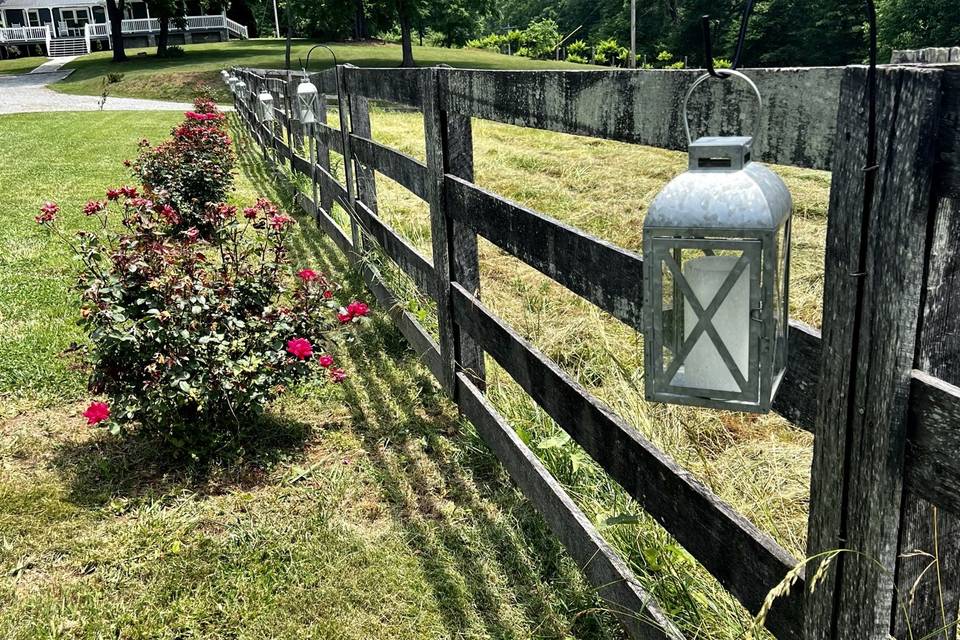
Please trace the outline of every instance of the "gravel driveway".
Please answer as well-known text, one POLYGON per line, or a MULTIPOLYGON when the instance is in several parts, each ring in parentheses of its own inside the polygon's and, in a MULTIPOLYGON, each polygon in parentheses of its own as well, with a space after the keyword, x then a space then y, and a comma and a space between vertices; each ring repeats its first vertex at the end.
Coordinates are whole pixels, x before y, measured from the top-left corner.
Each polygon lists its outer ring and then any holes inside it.
MULTIPOLYGON (((99 97, 61 94, 46 87, 66 77, 71 71, 51 70, 45 69, 55 69, 68 60, 59 61, 55 59, 44 65, 44 70, 37 69, 30 73, 14 76, 0 76, 0 114, 31 112, 75 111, 96 111, 100 109, 99 97)), ((113 97, 108 97, 103 110, 186 110, 193 108, 191 104, 153 100, 113 97)))

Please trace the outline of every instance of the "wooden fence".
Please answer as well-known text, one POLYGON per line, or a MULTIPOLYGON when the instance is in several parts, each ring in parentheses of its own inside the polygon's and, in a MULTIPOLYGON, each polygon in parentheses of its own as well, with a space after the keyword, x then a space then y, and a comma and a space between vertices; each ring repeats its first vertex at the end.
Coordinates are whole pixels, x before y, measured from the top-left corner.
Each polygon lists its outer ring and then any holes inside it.
MULTIPOLYGON (((679 106, 696 73, 680 71, 480 71, 443 68, 367 69, 344 66, 311 76, 322 93, 339 96, 339 127, 315 124, 316 158, 301 153, 304 131, 293 110, 298 76, 287 72, 238 68, 233 71, 254 91, 236 110, 267 156, 312 179, 317 198, 299 192, 297 201, 342 250, 356 260, 370 237, 438 305, 439 343, 401 306, 376 269, 361 261, 367 283, 413 347, 539 511, 634 638, 683 638, 612 548, 484 395, 484 354, 494 359, 552 418, 747 609, 754 612, 798 561, 608 408, 485 306, 479 298, 477 236, 483 237, 635 329, 642 327, 642 257, 474 185, 471 118, 681 150, 686 148, 679 106), (423 256, 378 215, 375 173, 380 172, 430 204, 432 256, 423 256), (375 141, 370 133, 369 101, 390 102, 423 112, 427 162, 423 163, 375 141), (275 124, 261 125, 250 108, 263 88, 274 93, 275 124), (349 236, 331 217, 332 203, 338 203, 352 218, 349 236), (344 156, 345 184, 330 172, 330 153, 344 156)), ((837 556, 814 593, 806 593, 804 577, 771 607, 765 626, 778 638, 885 638, 910 624, 917 639, 940 625, 941 606, 925 580, 908 615, 896 607, 894 585, 905 591, 929 560, 903 554, 915 548, 933 549, 933 532, 938 532, 948 618, 957 617, 956 543, 943 538, 960 509, 960 383, 960 251, 960 67, 881 67, 878 76, 879 166, 869 228, 861 230, 865 153, 865 71, 864 67, 748 70, 767 101, 755 140, 762 161, 833 171, 826 259, 823 335, 800 322, 790 322, 789 367, 773 408, 794 424, 815 434, 808 556, 841 547, 859 552, 837 556), (867 265, 858 265, 863 231, 867 265)), ((712 82, 691 102, 694 130, 730 134, 754 118, 754 103, 734 82, 712 82)))

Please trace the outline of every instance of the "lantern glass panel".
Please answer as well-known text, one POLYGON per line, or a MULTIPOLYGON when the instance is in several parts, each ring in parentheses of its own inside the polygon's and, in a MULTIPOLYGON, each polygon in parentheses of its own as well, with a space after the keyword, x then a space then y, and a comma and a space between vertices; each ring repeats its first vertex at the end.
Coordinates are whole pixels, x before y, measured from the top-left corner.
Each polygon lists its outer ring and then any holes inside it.
POLYGON ((790 219, 775 233, 775 256, 776 264, 774 273, 773 294, 773 311, 775 331, 774 358, 774 369, 773 374, 777 376, 783 373, 786 366, 786 357, 789 326, 789 275, 790 219))
POLYGON ((657 390, 662 393, 752 402, 756 402, 758 391, 756 365, 759 355, 759 326, 750 320, 759 300, 757 293, 760 273, 760 241, 755 239, 736 241, 695 238, 664 238, 653 239, 653 258, 660 271, 660 292, 653 302, 656 308, 651 310, 661 320, 653 335, 661 337, 654 354, 657 390))

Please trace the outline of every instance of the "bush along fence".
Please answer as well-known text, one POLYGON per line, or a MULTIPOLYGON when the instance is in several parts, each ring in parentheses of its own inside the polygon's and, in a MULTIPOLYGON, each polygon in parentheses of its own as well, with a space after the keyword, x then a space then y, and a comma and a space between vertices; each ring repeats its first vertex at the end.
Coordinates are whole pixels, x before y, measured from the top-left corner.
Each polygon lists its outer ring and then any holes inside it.
MULTIPOLYGON (((267 157, 312 180, 314 195, 297 193, 297 202, 363 270, 367 283, 443 387, 470 420, 634 638, 683 638, 619 557, 484 395, 484 354, 497 361, 538 404, 749 611, 763 613, 765 627, 780 639, 924 637, 956 618, 959 571, 956 526, 960 503, 960 355, 960 250, 960 68, 945 66, 882 67, 878 73, 879 168, 865 247, 867 269, 858 273, 867 129, 864 67, 748 70, 768 100, 755 139, 760 161, 832 171, 826 262, 823 334, 798 322, 790 322, 788 368, 773 410, 815 435, 807 561, 800 562, 696 480, 483 305, 478 293, 478 234, 638 331, 642 326, 642 257, 474 185, 470 118, 675 149, 686 149, 679 105, 696 72, 654 71, 483 71, 447 69, 363 69, 345 66, 310 76, 322 94, 339 96, 339 127, 329 126, 323 104, 314 131, 316 157, 302 156, 304 129, 293 110, 299 78, 289 72, 235 68, 248 90, 238 93, 237 112, 267 157), (378 216, 375 176, 378 171, 429 203, 433 252, 425 257, 378 216), (371 139, 369 101, 399 104, 423 112, 426 164, 371 139), (438 305, 439 342, 401 305, 378 271, 362 259, 371 239, 438 305), (912 592, 913 606, 901 606, 931 559, 909 552, 939 549, 940 563, 912 592), (349 236, 330 216, 333 202, 351 215, 349 236), (272 94, 272 119, 257 113, 259 91, 272 94), (344 157, 345 184, 331 174, 331 152, 344 157), (854 305, 859 280, 863 280, 863 305, 854 305)), ((757 114, 743 87, 717 80, 690 102, 694 129, 732 135, 757 114)))

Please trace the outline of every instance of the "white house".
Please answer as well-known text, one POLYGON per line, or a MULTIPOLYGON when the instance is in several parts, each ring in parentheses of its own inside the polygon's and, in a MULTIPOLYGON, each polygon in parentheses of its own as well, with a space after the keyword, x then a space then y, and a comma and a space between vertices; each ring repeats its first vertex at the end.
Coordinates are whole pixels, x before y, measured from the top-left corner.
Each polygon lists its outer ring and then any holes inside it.
MULTIPOLYGON (((85 54, 97 48, 109 48, 113 42, 107 15, 105 0, 0 0, 0 47, 16 47, 21 49, 34 45, 41 45, 48 56, 85 54)), ((223 12, 215 15, 191 15, 186 17, 186 29, 179 29, 171 22, 169 44, 177 44, 226 40, 231 37, 248 38, 247 27, 229 19, 223 12)), ((151 17, 147 3, 138 0, 125 3, 125 18, 121 24, 125 46, 152 46, 160 29, 159 20, 151 17)))

